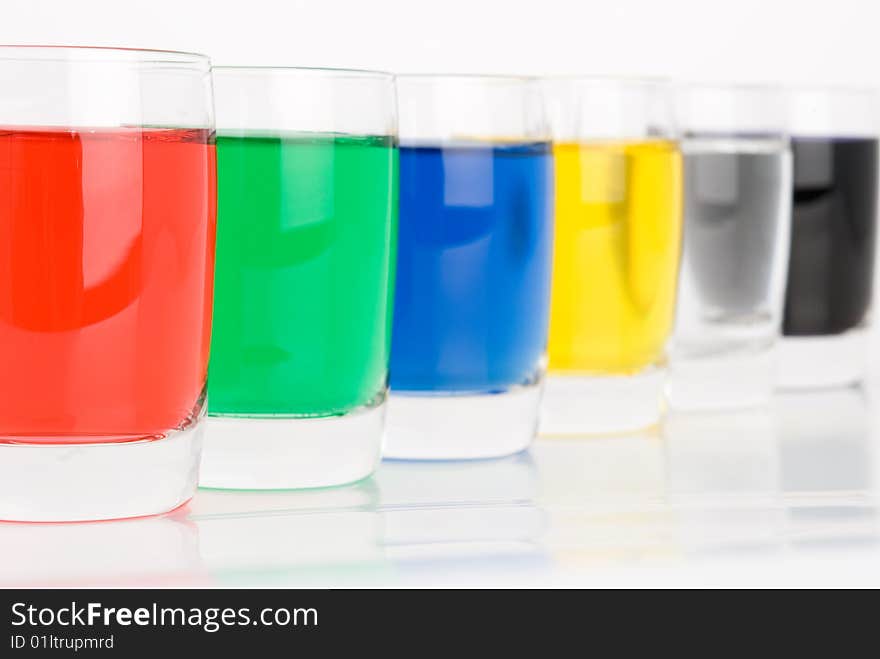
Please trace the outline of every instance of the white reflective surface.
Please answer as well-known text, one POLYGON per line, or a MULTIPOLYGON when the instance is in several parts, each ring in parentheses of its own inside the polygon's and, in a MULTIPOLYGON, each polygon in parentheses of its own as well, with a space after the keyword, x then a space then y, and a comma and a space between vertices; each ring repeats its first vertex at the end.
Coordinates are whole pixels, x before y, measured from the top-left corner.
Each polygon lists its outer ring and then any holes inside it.
POLYGON ((235 492, 201 490, 189 505, 167 516, 124 521, 74 524, 0 524, 0 586, 354 586, 880 586, 880 390, 845 389, 780 395, 769 409, 713 414, 672 414, 658 430, 638 435, 538 440, 530 452, 498 460, 463 462, 385 462, 373 478, 345 487, 311 491, 235 492))

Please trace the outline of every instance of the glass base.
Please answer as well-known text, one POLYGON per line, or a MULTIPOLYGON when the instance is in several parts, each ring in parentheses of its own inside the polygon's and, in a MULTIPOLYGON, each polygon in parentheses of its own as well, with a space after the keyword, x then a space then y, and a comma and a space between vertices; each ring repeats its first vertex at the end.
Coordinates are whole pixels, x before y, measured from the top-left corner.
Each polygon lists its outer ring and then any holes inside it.
POLYGON ((656 424, 661 418, 662 389, 665 375, 665 368, 654 366, 636 374, 625 376, 595 376, 552 374, 548 376, 541 414, 540 435, 575 435, 629 432, 644 429, 656 424))
POLYGON ((192 498, 196 488, 204 423, 203 419, 182 430, 170 432, 164 439, 100 444, 0 444, 0 520, 36 522, 82 522, 148 516, 173 510, 192 498))
POLYGON ((384 458, 419 460, 449 460, 495 458, 517 453, 528 448, 536 434, 537 418, 542 389, 541 378, 532 383, 515 387, 501 393, 464 395, 425 394, 394 392, 390 396, 386 443, 383 452, 384 458))
POLYGON ((771 346, 763 350, 751 352, 734 352, 690 359, 681 357, 670 361, 668 377, 665 388, 666 399, 670 408, 687 411, 729 410, 763 406, 771 402, 774 386, 775 351, 771 346))
POLYGON ((257 490, 318 488, 346 484, 366 478, 375 470, 380 458, 386 404, 384 395, 378 404, 362 408, 340 416, 312 418, 274 418, 214 416, 207 416, 205 446, 202 457, 199 486, 209 488, 257 490))
POLYGON ((861 382, 864 378, 868 359, 868 334, 865 328, 856 328, 845 333, 836 335, 797 337, 782 337, 778 350, 776 377, 776 384, 779 389, 802 389, 829 388, 847 386, 861 382))

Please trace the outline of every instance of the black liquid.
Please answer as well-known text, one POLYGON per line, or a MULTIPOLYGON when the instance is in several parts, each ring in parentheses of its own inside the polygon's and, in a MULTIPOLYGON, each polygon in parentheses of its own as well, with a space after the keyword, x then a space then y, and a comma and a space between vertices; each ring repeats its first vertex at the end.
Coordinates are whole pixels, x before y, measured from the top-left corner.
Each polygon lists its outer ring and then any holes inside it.
POLYGON ((876 139, 848 138, 799 138, 793 140, 794 188, 790 257, 783 326, 783 335, 798 336, 838 334, 857 326, 863 321, 869 308, 872 291, 877 202, 877 173, 878 143, 876 139))

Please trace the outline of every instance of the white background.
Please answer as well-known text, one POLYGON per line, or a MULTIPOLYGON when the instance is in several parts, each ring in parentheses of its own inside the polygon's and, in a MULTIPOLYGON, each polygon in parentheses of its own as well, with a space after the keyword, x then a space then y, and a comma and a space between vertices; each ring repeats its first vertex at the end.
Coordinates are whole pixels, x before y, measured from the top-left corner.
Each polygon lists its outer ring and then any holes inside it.
POLYGON ((568 0, 361 0, 239 0, 231 3, 221 0, 3 0, 0 16, 0 43, 73 44, 181 49, 211 54, 216 64, 262 64, 375 68, 395 71, 520 72, 533 74, 580 73, 623 75, 660 75, 684 78, 791 82, 880 83, 880 4, 874 0, 568 0))

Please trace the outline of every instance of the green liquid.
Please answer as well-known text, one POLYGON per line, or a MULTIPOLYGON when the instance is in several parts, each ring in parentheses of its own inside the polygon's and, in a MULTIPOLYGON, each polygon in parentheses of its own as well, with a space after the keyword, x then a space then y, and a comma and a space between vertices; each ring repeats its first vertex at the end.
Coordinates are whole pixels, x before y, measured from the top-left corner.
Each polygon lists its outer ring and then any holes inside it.
POLYGON ((212 346, 209 375, 209 413, 216 415, 327 416, 341 414, 368 403, 386 390, 397 235, 397 186, 398 150, 391 138, 323 135, 291 136, 221 136, 217 140, 219 202, 212 346))

